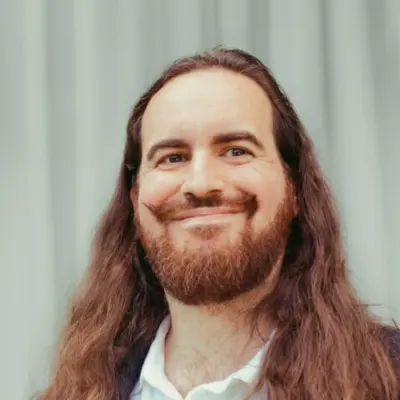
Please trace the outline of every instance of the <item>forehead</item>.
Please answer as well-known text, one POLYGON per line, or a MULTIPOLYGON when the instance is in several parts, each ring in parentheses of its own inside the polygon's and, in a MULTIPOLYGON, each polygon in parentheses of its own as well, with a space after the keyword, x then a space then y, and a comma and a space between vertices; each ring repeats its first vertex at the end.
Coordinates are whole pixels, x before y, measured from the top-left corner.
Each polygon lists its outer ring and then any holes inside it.
POLYGON ((218 68, 191 72, 177 77, 166 84, 150 101, 143 116, 142 125, 142 145, 144 149, 157 141, 173 137, 184 137, 188 140, 201 138, 206 139, 221 131, 247 130, 258 136, 260 140, 269 141, 272 137, 272 106, 267 96, 261 86, 251 79, 241 74, 218 68))

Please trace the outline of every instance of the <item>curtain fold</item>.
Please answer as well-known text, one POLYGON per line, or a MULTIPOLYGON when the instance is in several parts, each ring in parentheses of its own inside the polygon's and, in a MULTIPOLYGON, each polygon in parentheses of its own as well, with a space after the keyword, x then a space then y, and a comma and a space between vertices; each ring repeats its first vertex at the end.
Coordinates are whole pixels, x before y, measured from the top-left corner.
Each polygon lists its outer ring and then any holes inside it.
POLYGON ((259 56, 270 68, 292 100, 313 140, 321 162, 337 199, 343 225, 343 239, 347 250, 352 279, 362 300, 375 306, 371 309, 379 316, 400 318, 400 272, 397 252, 400 239, 400 134, 400 2, 396 0, 337 0, 331 1, 309 0, 169 0, 97 0, 56 2, 49 0, 0 0, 0 156, 2 191, 0 198, 1 226, 1 258, 0 301, 2 314, 0 371, 2 378, 0 399, 24 400, 47 383, 53 349, 64 321, 68 299, 87 265, 91 242, 98 219, 112 195, 121 159, 126 125, 130 111, 136 100, 168 63, 182 55, 219 45, 243 48, 259 56))

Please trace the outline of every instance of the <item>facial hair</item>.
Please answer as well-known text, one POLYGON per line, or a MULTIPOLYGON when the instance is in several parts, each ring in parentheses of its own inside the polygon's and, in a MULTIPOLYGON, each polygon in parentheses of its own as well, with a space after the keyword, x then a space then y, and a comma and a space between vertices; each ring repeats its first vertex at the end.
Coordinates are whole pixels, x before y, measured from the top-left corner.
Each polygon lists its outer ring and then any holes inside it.
MULTIPOLYGON (((173 242, 168 229, 168 223, 164 223, 167 233, 161 237, 155 237, 140 225, 139 217, 136 220, 141 244, 156 276, 167 293, 179 301, 187 305, 214 305, 228 302, 266 282, 273 269, 278 263, 283 255, 294 214, 293 188, 288 183, 284 200, 280 203, 272 220, 266 222, 266 226, 261 232, 255 233, 251 226, 251 219, 257 208, 254 197, 245 197, 237 202, 247 208, 248 216, 245 226, 234 243, 216 249, 210 241, 196 249, 178 248, 173 242)), ((197 233, 205 240, 212 238, 217 227, 201 227, 197 233)), ((157 218, 161 219, 172 213, 173 207, 163 205, 159 210, 153 210, 157 218)), ((219 199, 209 206, 233 204, 234 200, 219 199)), ((180 207, 193 208, 193 204, 187 204, 180 207)))

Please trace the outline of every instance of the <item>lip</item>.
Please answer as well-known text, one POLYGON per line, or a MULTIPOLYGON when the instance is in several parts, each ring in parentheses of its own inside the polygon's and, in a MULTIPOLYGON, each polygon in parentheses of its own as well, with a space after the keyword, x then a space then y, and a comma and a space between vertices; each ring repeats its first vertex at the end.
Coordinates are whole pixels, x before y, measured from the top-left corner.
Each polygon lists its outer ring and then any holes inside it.
POLYGON ((195 209, 187 210, 178 213, 174 219, 179 221, 180 220, 199 219, 203 219, 216 218, 222 216, 227 216, 239 213, 239 210, 223 207, 203 207, 195 209))

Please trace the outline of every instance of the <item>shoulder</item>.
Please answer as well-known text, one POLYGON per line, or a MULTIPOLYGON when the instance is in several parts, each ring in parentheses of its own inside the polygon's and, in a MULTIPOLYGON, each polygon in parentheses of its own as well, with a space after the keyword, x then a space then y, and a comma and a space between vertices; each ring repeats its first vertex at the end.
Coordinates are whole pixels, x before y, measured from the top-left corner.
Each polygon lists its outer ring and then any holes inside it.
POLYGON ((380 336, 383 344, 387 350, 400 383, 400 331, 398 328, 389 326, 382 326, 380 330, 380 336))

